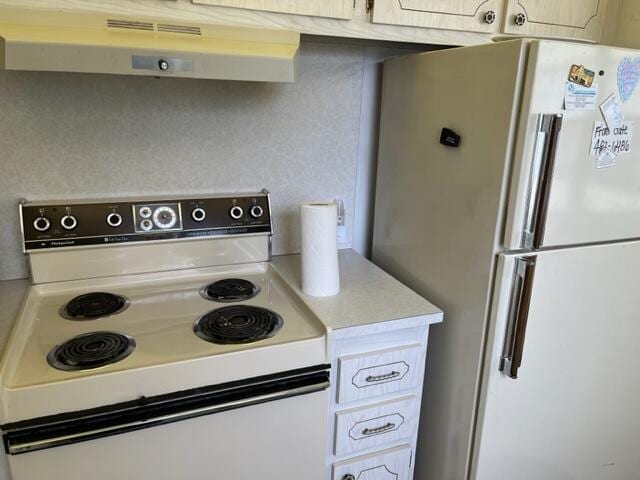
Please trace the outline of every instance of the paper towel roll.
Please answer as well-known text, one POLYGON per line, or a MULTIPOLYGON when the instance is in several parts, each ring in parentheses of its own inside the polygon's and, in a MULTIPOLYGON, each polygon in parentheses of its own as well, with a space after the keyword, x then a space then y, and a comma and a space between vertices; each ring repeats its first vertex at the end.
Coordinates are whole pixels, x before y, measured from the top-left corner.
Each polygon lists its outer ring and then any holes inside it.
POLYGON ((335 203, 312 202, 302 204, 300 208, 301 228, 301 266, 302 288, 305 293, 314 296, 329 296, 339 294, 340 286, 336 232, 337 226, 337 207, 335 203))

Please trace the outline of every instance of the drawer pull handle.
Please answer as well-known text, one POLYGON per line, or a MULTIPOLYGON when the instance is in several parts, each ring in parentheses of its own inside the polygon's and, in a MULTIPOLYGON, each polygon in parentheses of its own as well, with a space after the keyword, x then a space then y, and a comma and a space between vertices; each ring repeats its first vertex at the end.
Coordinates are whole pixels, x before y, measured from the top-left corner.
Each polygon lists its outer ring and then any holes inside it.
POLYGON ((368 436, 376 435, 387 432, 388 431, 394 430, 396 428, 396 424, 390 422, 382 426, 374 428, 365 428, 362 432, 363 435, 368 436))
POLYGON ((371 383, 376 383, 382 381, 388 380, 399 377, 402 373, 395 371, 389 372, 391 373, 380 375, 374 376, 370 376, 366 377, 366 382, 371 383))

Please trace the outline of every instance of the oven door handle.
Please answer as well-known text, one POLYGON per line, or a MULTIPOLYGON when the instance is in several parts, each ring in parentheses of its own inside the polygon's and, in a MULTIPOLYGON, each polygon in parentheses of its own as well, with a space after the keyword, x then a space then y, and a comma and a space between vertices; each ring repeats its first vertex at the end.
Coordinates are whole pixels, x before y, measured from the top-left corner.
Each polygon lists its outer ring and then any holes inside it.
POLYGON ((67 435, 52 436, 44 439, 29 441, 15 441, 5 438, 6 449, 8 453, 14 455, 87 441, 108 436, 124 433, 203 416, 279 400, 292 397, 310 394, 326 390, 330 385, 328 379, 320 382, 263 394, 203 407, 148 418, 96 429, 92 429, 67 435))

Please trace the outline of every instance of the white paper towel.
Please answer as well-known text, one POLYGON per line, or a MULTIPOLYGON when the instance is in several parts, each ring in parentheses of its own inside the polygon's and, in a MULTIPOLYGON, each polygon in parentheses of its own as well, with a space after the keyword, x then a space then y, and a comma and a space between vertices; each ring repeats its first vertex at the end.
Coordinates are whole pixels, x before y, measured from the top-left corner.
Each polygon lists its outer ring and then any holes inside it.
POLYGON ((336 230, 337 226, 337 207, 335 203, 312 202, 302 204, 300 208, 301 228, 301 266, 302 288, 305 293, 314 296, 329 296, 339 294, 340 287, 336 230))

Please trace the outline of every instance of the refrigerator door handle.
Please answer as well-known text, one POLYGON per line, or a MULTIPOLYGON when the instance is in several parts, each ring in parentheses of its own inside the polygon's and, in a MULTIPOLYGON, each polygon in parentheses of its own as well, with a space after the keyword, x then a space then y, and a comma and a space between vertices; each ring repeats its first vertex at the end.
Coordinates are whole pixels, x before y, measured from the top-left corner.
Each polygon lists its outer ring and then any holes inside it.
POLYGON ((528 194, 528 204, 523 231, 522 244, 523 249, 539 249, 543 244, 548 206, 554 171, 558 143, 564 115, 558 114, 543 114, 538 117, 537 137, 535 145, 530 177, 530 186, 528 194))
POLYGON ((513 379, 517 379, 518 371, 522 364, 526 331, 534 279, 537 256, 518 259, 515 267, 513 289, 512 289, 508 315, 509 315, 507 328, 499 370, 513 379))

